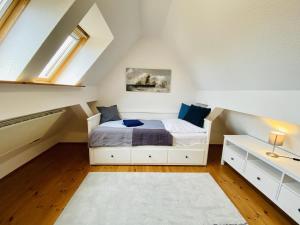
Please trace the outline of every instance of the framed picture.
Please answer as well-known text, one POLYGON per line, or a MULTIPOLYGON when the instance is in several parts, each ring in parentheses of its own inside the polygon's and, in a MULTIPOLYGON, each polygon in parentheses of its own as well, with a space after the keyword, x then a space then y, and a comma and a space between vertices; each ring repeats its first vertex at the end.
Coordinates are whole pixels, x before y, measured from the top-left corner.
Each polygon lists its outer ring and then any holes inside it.
POLYGON ((126 91, 133 92, 155 92, 166 93, 170 92, 171 76, 171 70, 167 69, 152 69, 132 68, 126 68, 126 91))

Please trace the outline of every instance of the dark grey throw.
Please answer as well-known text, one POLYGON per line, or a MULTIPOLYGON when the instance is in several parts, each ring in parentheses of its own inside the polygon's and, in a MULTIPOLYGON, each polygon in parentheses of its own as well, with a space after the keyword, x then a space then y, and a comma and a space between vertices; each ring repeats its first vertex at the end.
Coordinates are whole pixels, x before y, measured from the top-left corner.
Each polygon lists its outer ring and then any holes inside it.
POLYGON ((93 130, 89 138, 89 146, 92 147, 109 147, 128 146, 132 146, 132 134, 133 129, 131 128, 121 128, 101 127, 97 127, 97 128, 93 130))
POLYGON ((171 134, 168 131, 164 129, 138 129, 134 128, 133 130, 132 137, 132 146, 154 145, 163 146, 172 146, 173 142, 173 138, 171 134))

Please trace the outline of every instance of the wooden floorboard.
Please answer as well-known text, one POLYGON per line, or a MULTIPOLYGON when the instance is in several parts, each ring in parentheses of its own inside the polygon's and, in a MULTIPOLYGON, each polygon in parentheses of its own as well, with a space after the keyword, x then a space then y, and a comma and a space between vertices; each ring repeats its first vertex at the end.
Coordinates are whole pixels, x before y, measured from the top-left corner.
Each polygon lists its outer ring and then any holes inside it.
POLYGON ((296 224, 276 206, 265 197, 249 183, 227 165, 220 166, 221 146, 211 146, 209 154, 209 162, 207 167, 189 166, 89 166, 88 161, 88 150, 86 144, 59 144, 41 155, 4 178, 0 180, 0 225, 49 225, 53 224, 85 177, 89 171, 98 172, 106 171, 117 172, 209 172, 245 218, 249 224, 266 225, 291 225, 296 224))

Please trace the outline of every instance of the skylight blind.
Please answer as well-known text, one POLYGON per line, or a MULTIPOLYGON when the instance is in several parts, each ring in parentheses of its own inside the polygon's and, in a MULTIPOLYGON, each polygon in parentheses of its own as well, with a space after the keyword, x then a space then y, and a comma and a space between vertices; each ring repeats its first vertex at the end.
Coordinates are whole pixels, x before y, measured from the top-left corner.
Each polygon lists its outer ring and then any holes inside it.
POLYGON ((0 18, 2 18, 5 13, 11 4, 12 4, 13 0, 0 0, 0 18))
POLYGON ((64 63, 66 59, 73 51, 78 45, 81 40, 83 39, 87 39, 88 35, 78 26, 67 38, 59 48, 40 74, 39 77, 40 78, 48 79, 52 74, 54 74, 57 69, 64 63))

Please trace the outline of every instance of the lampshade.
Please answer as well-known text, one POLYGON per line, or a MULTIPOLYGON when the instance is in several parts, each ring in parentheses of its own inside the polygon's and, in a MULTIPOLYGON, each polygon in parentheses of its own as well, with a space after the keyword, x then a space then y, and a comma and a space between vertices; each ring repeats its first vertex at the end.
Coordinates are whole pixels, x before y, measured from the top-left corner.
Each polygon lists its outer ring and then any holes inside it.
POLYGON ((285 140, 285 135, 286 137, 285 133, 278 131, 271 131, 269 135, 269 143, 273 145, 280 146, 282 146, 285 140))

